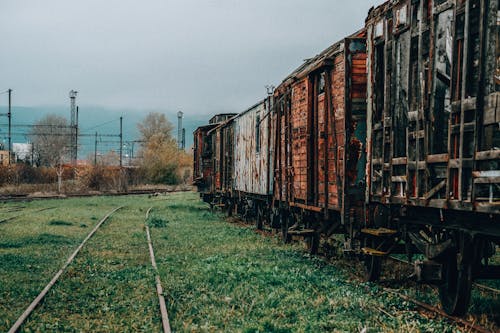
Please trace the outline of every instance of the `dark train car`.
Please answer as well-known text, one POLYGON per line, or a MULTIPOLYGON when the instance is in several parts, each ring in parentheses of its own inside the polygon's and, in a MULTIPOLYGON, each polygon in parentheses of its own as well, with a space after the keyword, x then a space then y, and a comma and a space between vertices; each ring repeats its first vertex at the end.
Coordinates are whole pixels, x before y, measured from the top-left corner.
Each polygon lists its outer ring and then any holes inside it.
POLYGON ((194 131, 193 172, 193 182, 205 202, 212 202, 213 198, 214 182, 214 157, 218 155, 215 154, 213 141, 214 137, 211 131, 221 123, 234 116, 234 112, 229 114, 219 114, 211 118, 208 125, 199 127, 194 131))
POLYGON ((226 198, 231 196, 233 185, 234 153, 234 127, 233 118, 236 114, 232 114, 208 132, 208 136, 211 136, 212 149, 213 153, 212 160, 212 176, 213 182, 210 190, 214 196, 212 204, 223 206, 226 204, 226 198))
POLYGON ((380 257, 395 251, 400 240, 406 241, 408 253, 422 252, 428 260, 416 264, 422 280, 431 280, 438 284, 443 307, 448 313, 462 314, 466 311, 470 296, 472 279, 481 278, 500 278, 500 270, 488 264, 488 258, 494 254, 500 238, 500 170, 499 84, 499 58, 498 19, 499 1, 493 0, 423 0, 417 1, 402 0, 388 2, 370 11, 366 22, 368 58, 368 134, 367 195, 370 227, 363 231, 370 236, 365 248, 369 277, 375 280, 380 272, 380 257))
POLYGON ((333 45, 315 57, 308 60, 277 87, 274 95, 276 111, 274 115, 276 133, 274 137, 276 149, 274 199, 284 236, 297 235, 310 238, 311 251, 316 252, 320 231, 331 233, 364 216, 366 109, 366 58, 365 31, 363 30, 333 45))

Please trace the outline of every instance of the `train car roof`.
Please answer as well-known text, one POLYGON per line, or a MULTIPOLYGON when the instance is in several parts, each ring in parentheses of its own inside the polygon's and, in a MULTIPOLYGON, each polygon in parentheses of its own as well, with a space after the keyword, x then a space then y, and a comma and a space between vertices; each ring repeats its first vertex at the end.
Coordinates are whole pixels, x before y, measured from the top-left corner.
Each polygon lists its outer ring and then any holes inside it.
POLYGON ((315 70, 324 66, 336 55, 344 50, 344 43, 345 39, 353 38, 364 38, 366 35, 366 31, 364 27, 362 29, 335 43, 324 50, 317 55, 309 59, 307 59, 295 70, 291 74, 287 76, 277 88, 277 90, 282 87, 288 85, 294 81, 303 77, 315 70))

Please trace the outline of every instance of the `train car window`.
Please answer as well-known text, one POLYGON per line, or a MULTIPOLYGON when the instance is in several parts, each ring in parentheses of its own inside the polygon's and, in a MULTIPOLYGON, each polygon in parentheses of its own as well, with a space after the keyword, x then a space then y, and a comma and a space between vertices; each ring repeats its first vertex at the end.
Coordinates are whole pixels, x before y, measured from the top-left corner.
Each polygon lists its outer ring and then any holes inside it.
POLYGON ((320 75, 318 85, 318 94, 320 94, 324 93, 325 89, 325 72, 322 72, 320 75))
POLYGON ((375 38, 380 38, 384 36, 384 22, 385 21, 381 20, 380 21, 376 23, 375 28, 375 35, 374 33, 375 38))

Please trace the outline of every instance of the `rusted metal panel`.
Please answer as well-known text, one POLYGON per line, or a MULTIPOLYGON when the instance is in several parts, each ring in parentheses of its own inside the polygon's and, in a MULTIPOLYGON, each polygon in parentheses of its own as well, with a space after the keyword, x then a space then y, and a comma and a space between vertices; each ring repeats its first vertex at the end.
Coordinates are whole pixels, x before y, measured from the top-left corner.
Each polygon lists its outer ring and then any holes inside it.
POLYGON ((368 185, 366 200, 371 201, 463 210, 476 210, 500 213, 500 190, 494 178, 476 176, 496 174, 500 167, 498 156, 489 154, 500 146, 500 131, 497 108, 499 55, 498 1, 472 0, 433 0, 419 1, 400 0, 388 2, 370 11, 366 21, 368 57, 368 163, 366 171, 368 185), (483 160, 483 156, 494 156, 483 160))
POLYGON ((234 188, 236 191, 265 196, 272 194, 274 178, 270 176, 274 168, 274 159, 272 146, 275 143, 270 139, 273 132, 271 99, 265 99, 239 115, 233 119, 233 125, 235 138, 234 145, 234 188))

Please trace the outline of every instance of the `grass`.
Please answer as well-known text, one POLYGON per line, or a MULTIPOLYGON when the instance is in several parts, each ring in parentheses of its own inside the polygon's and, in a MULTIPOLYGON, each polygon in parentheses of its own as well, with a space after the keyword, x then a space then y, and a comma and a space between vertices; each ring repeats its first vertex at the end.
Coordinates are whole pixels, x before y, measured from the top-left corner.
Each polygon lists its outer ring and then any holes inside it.
POLYGON ((346 270, 331 265, 322 259, 311 257, 303 252, 299 246, 284 246, 276 239, 263 237, 255 233, 253 229, 229 224, 216 215, 210 213, 207 207, 188 194, 177 195, 182 204, 170 199, 154 212, 170 220, 168 227, 152 231, 156 255, 174 331, 187 332, 221 331, 238 332, 322 332, 330 331, 355 332, 365 329, 369 332, 389 331, 426 332, 451 332, 456 329, 444 322, 424 318, 413 311, 413 306, 394 296, 381 293, 379 286, 352 280, 346 270))
MULTIPOLYGON (((361 282, 350 273, 360 267, 346 260, 328 261, 305 254, 301 245, 283 245, 277 238, 260 236, 253 228, 229 223, 202 203, 194 193, 178 193, 159 197, 136 196, 37 201, 25 204, 22 217, 0 225, 0 331, 6 331, 53 275, 95 224, 112 208, 123 205, 127 206, 112 216, 86 245, 66 272, 29 319, 22 330, 30 332, 77 331, 94 332, 156 332, 161 330, 157 298, 154 287, 154 275, 149 258, 144 226, 147 208, 153 207, 148 223, 151 227, 152 237, 172 328, 177 332, 358 332, 364 329, 368 332, 456 332, 457 328, 438 318, 424 317, 414 310, 414 306, 391 294, 384 293, 380 285, 361 282), (35 212, 45 206, 57 206, 57 209, 35 212)), ((423 298, 433 299, 432 291, 416 288, 407 291, 423 298)), ((483 300, 475 298, 473 308, 483 300)))

